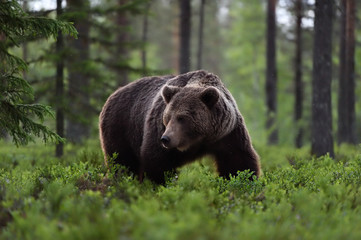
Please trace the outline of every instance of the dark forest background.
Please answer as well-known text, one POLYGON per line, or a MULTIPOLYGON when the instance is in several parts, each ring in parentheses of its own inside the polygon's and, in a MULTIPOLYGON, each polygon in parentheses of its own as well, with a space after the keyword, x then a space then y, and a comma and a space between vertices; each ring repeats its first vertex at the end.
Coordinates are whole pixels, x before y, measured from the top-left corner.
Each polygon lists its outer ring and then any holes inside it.
POLYGON ((334 154, 334 145, 347 143, 355 145, 361 143, 361 68, 361 21, 360 1, 351 0, 180 0, 55 0, 51 1, 0 1, 2 14, 0 31, 1 55, 0 120, 2 139, 24 145, 36 135, 59 140, 51 131, 66 139, 65 143, 61 141, 56 144, 56 156, 62 156, 64 144, 72 143, 79 144, 98 137, 98 115, 107 97, 117 88, 143 76, 181 73, 198 69, 204 69, 219 75, 235 98, 255 144, 260 145, 283 145, 295 147, 309 147, 311 152, 317 155, 334 154), (50 110, 45 106, 51 106, 54 112, 54 118, 38 115, 50 110), (50 26, 43 18, 52 20, 59 25, 50 26), (74 30, 64 22, 72 22, 77 32, 77 38, 74 30), (30 107, 41 106, 45 107, 38 112, 30 107), (32 128, 26 129, 26 124, 39 123, 32 128))

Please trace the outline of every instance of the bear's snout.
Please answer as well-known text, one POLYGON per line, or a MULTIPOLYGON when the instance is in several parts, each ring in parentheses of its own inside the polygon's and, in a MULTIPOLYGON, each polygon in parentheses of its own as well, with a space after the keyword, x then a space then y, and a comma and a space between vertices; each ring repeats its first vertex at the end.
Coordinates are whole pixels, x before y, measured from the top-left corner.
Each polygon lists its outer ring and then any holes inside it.
POLYGON ((163 146, 163 147, 168 148, 169 148, 171 140, 168 136, 164 135, 163 135, 160 140, 163 146))

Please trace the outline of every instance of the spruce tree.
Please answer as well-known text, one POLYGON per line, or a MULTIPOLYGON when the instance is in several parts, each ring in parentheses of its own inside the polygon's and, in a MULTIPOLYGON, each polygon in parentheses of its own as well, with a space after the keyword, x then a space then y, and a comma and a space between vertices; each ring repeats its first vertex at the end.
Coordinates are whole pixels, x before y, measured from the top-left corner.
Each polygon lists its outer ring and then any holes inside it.
POLYGON ((56 37, 59 31, 65 34, 76 36, 76 29, 69 23, 53 19, 42 17, 36 17, 30 16, 24 12, 18 2, 14 0, 0 2, 0 129, 4 130, 12 137, 13 141, 16 145, 25 145, 30 141, 34 141, 34 137, 41 137, 44 142, 51 141, 62 141, 62 138, 52 131, 47 127, 43 125, 44 118, 48 115, 53 116, 53 112, 51 111, 50 107, 35 103, 27 103, 33 100, 33 92, 31 87, 27 81, 23 79, 21 73, 27 70, 27 65, 24 60, 10 53, 9 48, 15 46, 19 47, 19 44, 27 41, 27 39, 56 37))

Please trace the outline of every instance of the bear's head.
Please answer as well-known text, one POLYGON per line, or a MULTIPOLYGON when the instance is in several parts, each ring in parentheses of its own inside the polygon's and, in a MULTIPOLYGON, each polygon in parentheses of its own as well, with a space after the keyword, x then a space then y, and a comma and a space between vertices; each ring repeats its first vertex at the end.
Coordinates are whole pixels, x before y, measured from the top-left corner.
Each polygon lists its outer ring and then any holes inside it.
POLYGON ((210 86, 205 88, 195 87, 186 87, 164 86, 162 90, 162 97, 166 105, 163 115, 163 123, 165 127, 165 131, 160 140, 163 146, 168 149, 176 148, 180 151, 185 151, 191 147, 198 144, 212 135, 216 123, 214 121, 212 111, 219 100, 220 94, 216 88, 210 86))

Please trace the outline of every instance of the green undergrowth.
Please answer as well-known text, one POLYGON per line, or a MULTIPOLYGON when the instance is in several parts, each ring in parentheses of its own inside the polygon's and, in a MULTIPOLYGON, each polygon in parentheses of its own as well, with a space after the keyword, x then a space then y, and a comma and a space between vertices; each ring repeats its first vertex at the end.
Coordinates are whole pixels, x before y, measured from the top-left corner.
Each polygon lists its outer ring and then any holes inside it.
POLYGON ((247 239, 361 239, 361 162, 360 147, 343 146, 336 151, 336 158, 323 157, 316 159, 309 156, 307 148, 299 150, 289 148, 256 146, 262 159, 263 175, 258 180, 250 181, 250 172, 242 172, 228 180, 218 177, 212 162, 208 157, 179 169, 178 174, 168 174, 166 185, 156 185, 146 180, 142 185, 122 167, 116 174, 114 170, 108 172, 103 163, 103 158, 97 143, 88 143, 87 147, 67 146, 65 158, 57 159, 53 157, 53 147, 49 146, 33 145, 17 149, 1 141, 0 146, 0 239, 247 239))

